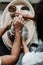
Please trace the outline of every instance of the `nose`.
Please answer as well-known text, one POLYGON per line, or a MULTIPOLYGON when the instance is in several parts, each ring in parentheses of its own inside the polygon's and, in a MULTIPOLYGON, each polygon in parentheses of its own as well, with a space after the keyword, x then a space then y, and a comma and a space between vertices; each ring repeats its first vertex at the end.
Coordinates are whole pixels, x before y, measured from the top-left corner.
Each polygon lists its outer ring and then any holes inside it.
POLYGON ((22 17, 21 13, 20 9, 19 11, 18 9, 15 14, 17 16, 21 15, 22 17))
POLYGON ((21 10, 16 10, 16 13, 19 13, 20 11, 21 10))

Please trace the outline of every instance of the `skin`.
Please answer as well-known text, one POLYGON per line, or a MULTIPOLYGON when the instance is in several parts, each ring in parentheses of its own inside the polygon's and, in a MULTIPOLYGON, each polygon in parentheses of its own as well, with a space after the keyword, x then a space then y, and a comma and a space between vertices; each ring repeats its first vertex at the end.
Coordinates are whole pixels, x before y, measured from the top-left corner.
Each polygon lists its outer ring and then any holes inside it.
MULTIPOLYGON (((12 63, 16 63, 18 60, 20 54, 21 44, 20 43, 21 35, 19 31, 20 31, 23 25, 22 23, 23 21, 21 16, 19 16, 16 22, 17 22, 14 27, 15 27, 15 33, 16 31, 15 36, 15 40, 12 47, 11 54, 11 55, 0 56, 0 57, 2 61, 2 65, 12 65, 12 63), (18 25, 17 27, 15 26, 18 25), (19 26, 18 24, 19 22, 19 26), (22 21, 21 22, 21 20, 22 20, 22 21), (21 26, 20 27, 20 25, 21 25, 21 26), (8 61, 8 62, 7 63, 7 61, 8 61)), ((0 31, 1 32, 0 35, 1 37, 7 29, 7 26, 9 25, 5 25, 5 27, 3 27, 0 31)))
POLYGON ((26 40, 23 38, 22 39, 22 43, 24 55, 25 54, 28 52, 29 52, 29 50, 26 44, 26 40))
POLYGON ((15 14, 16 16, 21 15, 24 17, 22 18, 28 19, 35 20, 35 17, 31 15, 28 14, 22 10, 15 12, 15 14))
POLYGON ((2 60, 2 65, 12 65, 14 63, 15 64, 18 60, 20 53, 21 44, 20 43, 20 33, 18 32, 16 32, 14 44, 13 42, 13 46, 11 51, 11 55, 7 55, 0 57, 2 60), (19 40, 19 41, 18 42, 18 40, 19 40), (7 61, 8 61, 8 62, 7 63, 7 61))
POLYGON ((1 36, 11 27, 12 21, 8 22, 10 23, 5 23, 1 29, 0 27, 0 36, 1 36))

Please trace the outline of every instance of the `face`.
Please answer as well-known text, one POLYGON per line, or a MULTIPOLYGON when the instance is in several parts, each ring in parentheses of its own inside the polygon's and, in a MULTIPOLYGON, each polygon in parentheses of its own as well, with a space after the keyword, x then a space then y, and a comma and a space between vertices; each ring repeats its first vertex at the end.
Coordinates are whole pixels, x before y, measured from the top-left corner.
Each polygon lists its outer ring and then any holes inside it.
POLYGON ((11 18, 15 18, 13 17, 18 16, 21 14, 19 14, 20 12, 24 14, 29 12, 29 8, 25 5, 12 5, 14 6, 10 6, 8 9, 10 13, 11 18), (16 11, 16 16, 15 14, 16 11))
MULTIPOLYGON (((15 5, 15 6, 11 6, 9 7, 10 15, 13 18, 17 16, 18 17, 20 15, 19 13, 21 12, 21 13, 24 13, 24 14, 29 12, 29 8, 26 5, 15 5), (17 13, 15 16, 15 11, 17 13), (17 14, 19 14, 18 16, 17 14)), ((26 39, 28 38, 28 30, 26 26, 23 28, 23 32, 22 35, 26 39)))

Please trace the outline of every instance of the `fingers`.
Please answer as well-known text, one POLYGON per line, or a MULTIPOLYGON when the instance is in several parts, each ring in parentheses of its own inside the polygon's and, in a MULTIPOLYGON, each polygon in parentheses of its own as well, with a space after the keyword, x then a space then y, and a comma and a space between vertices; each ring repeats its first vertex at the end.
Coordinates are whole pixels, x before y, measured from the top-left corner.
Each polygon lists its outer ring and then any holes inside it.
POLYGON ((21 16, 25 19, 29 19, 33 20, 33 18, 34 18, 30 12, 26 13, 28 12, 24 11, 21 10, 20 12, 16 12, 15 15, 16 16, 23 15, 21 16))
POLYGON ((24 25, 26 23, 23 18, 22 23, 24 25))
POLYGON ((13 21, 14 21, 14 24, 20 23, 23 24, 25 23, 23 23, 24 21, 24 20, 22 16, 20 14, 19 17, 15 17, 13 21))
POLYGON ((22 20, 22 16, 20 14, 18 17, 16 16, 13 21, 15 22, 13 23, 20 22, 22 20))
POLYGON ((18 22, 21 22, 22 18, 23 18, 22 15, 19 15, 18 18, 18 22))
POLYGON ((19 21, 23 26, 25 22, 22 16, 23 15, 19 15, 19 21))
POLYGON ((25 22, 22 16, 20 14, 19 16, 14 18, 14 22, 13 23, 14 29, 17 29, 17 27, 20 31, 23 27, 25 22))

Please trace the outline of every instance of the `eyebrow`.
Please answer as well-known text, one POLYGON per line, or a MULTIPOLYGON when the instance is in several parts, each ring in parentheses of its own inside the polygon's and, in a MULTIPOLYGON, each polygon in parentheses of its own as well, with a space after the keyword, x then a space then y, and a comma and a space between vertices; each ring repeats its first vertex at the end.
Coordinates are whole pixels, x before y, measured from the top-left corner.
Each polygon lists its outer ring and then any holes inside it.
POLYGON ((23 6, 22 8, 21 6, 21 10, 28 10, 29 12, 29 8, 27 6, 23 6))

